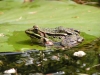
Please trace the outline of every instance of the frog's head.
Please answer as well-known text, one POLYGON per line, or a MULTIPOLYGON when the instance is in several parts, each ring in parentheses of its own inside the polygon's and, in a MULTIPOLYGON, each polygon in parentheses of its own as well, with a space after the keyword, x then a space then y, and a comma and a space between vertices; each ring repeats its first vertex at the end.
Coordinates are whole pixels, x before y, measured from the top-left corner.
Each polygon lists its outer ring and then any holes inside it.
POLYGON ((42 32, 37 25, 34 25, 33 28, 28 29, 24 32, 31 38, 32 42, 35 42, 36 41, 37 43, 41 43, 45 46, 49 45, 53 45, 53 43, 50 39, 45 36, 45 33, 42 32))
POLYGON ((25 33, 32 39, 36 39, 34 38, 40 39, 41 37, 38 33, 39 29, 37 25, 34 25, 33 28, 32 28, 25 30, 25 33))

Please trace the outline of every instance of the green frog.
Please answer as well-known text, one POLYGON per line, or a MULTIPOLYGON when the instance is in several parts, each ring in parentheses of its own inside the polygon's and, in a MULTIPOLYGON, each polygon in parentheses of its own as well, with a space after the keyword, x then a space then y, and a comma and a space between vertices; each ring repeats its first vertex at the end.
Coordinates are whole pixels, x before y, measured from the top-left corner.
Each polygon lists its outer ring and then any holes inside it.
POLYGON ((36 25, 34 25, 33 28, 32 28, 25 30, 25 33, 30 37, 32 42, 40 43, 41 45, 46 46, 50 46, 61 47, 65 49, 65 48, 68 49, 77 45, 83 41, 84 40, 83 37, 80 36, 80 31, 78 30, 76 30, 72 28, 65 28, 61 26, 54 28, 40 28, 36 25))

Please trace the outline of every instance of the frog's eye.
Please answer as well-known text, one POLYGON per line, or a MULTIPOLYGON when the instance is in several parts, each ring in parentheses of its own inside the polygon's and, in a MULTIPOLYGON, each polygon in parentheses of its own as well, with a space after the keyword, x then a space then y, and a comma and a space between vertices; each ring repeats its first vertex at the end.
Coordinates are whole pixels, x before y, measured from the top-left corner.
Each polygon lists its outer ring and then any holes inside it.
POLYGON ((36 25, 33 26, 34 29, 38 29, 38 26, 36 25))

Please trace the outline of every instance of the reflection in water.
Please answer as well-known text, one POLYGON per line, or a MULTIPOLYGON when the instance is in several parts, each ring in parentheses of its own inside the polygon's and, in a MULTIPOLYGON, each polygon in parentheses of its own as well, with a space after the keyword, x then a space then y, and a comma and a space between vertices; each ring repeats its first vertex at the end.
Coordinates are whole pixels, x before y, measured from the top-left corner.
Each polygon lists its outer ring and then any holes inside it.
POLYGON ((82 46, 76 47, 69 50, 49 50, 51 49, 46 50, 42 51, 44 50, 28 50, 24 52, 4 52, 0 53, 0 75, 12 75, 10 74, 2 74, 7 70, 9 70, 13 68, 14 69, 17 71, 16 75, 79 75, 83 74, 88 75, 99 75, 100 73, 100 39, 98 39, 96 40, 91 43, 86 44, 82 46))

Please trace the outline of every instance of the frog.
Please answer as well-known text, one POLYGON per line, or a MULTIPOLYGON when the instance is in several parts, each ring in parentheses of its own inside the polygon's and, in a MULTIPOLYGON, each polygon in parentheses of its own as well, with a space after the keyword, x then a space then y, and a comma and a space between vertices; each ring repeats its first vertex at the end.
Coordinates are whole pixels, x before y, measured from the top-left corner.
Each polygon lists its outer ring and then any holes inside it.
POLYGON ((59 48, 65 49, 69 49, 76 46, 81 43, 82 43, 84 39, 81 35, 80 37, 80 31, 72 28, 67 28, 60 26, 53 28, 41 28, 37 26, 39 25, 34 25, 33 27, 26 30, 25 31, 26 34, 30 37, 32 42, 37 42, 37 43, 42 45, 43 46, 53 46, 59 48))

